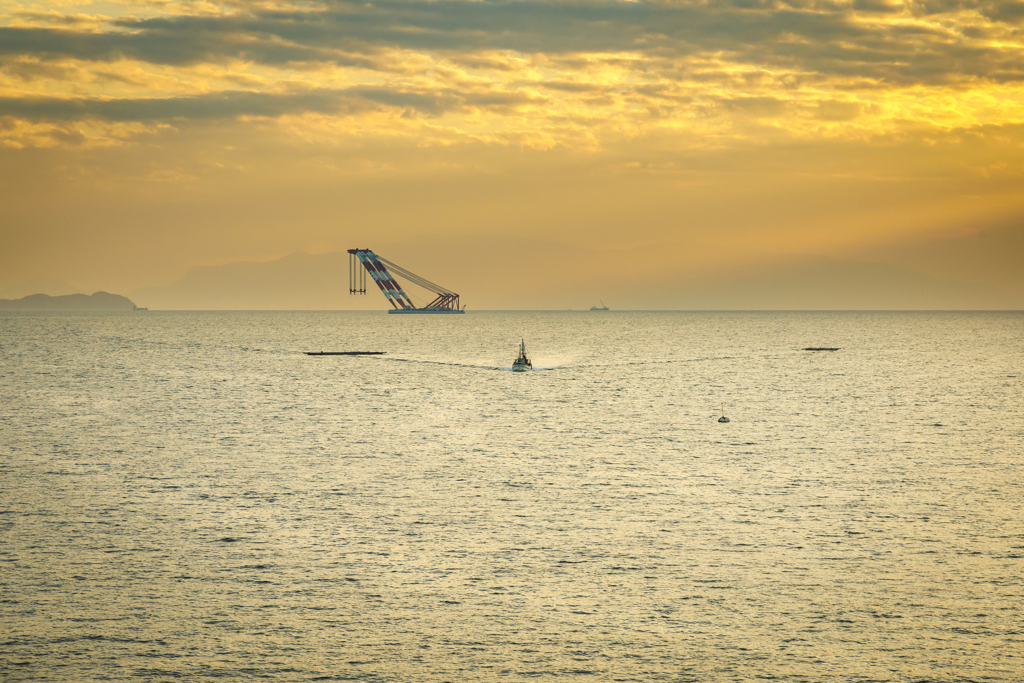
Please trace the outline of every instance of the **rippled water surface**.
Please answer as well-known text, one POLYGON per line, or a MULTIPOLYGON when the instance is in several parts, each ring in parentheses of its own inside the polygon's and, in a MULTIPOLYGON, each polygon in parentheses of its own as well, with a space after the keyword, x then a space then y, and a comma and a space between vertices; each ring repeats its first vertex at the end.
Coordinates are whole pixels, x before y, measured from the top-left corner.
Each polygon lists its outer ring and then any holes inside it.
POLYGON ((0 314, 0 679, 7 681, 165 680, 564 681, 1024 681, 1024 381, 1024 315, 1011 313, 472 313, 462 316, 388 316, 381 313, 138 313, 128 314, 0 314), (307 357, 303 350, 387 350, 383 357, 307 357), (534 362, 533 373, 508 371, 522 337, 534 362), (834 352, 803 351, 808 346, 840 347, 834 352), (731 423, 717 423, 722 404, 731 423))

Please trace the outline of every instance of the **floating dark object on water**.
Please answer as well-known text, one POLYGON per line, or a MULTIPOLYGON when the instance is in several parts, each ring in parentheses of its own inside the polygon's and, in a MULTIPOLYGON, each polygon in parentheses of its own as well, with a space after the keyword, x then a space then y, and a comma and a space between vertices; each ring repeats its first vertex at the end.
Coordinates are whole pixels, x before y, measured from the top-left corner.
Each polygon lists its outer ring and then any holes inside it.
POLYGON ((341 355, 348 356, 371 355, 381 355, 386 354, 386 352, 380 351, 321 351, 317 352, 303 352, 307 355, 314 356, 330 356, 341 355))
POLYGON ((722 405, 722 414, 720 418, 718 420, 719 423, 726 423, 730 422, 730 419, 725 415, 724 410, 724 402, 722 405))
POLYGON ((835 351, 840 350, 840 347, 807 347, 802 350, 809 351, 835 351))

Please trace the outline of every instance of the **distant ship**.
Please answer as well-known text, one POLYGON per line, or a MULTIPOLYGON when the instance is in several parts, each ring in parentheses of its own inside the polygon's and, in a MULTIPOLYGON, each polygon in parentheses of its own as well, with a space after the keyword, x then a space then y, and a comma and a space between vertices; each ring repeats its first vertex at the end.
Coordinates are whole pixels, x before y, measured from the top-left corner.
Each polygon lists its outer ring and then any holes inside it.
POLYGON ((601 303, 601 307, 597 307, 595 306, 590 308, 591 311, 609 311, 610 309, 602 303, 604 302, 602 300, 601 303))
POLYGON ((523 372, 528 370, 532 370, 532 364, 525 352, 525 344, 523 340, 521 340, 520 352, 518 357, 514 362, 512 366, 512 371, 517 372, 523 372))

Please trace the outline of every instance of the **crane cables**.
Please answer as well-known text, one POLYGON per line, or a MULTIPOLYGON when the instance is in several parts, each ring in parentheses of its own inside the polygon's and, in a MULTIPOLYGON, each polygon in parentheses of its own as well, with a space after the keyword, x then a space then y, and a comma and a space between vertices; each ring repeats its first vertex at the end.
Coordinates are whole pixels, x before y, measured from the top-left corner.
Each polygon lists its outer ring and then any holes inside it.
POLYGON ((423 288, 438 294, 444 294, 458 296, 455 292, 440 286, 421 277, 377 255, 377 259, 395 272, 411 282, 423 288))

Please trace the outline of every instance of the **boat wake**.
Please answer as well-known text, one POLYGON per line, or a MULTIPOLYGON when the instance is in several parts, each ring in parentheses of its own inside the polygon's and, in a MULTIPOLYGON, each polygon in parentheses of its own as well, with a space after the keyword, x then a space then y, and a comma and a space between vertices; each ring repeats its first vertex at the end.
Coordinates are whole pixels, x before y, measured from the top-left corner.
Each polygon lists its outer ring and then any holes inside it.
MULTIPOLYGON (((443 361, 410 358, 388 357, 376 357, 376 360, 383 362, 396 362, 457 367, 486 370, 507 371, 512 373, 513 369, 512 365, 506 366, 495 366, 490 364, 482 363, 443 361)), ((534 366, 531 371, 548 371, 560 369, 566 367, 569 362, 547 366, 534 366)))
MULTIPOLYGON (((555 365, 557 366, 544 367, 540 367, 536 366, 532 367, 531 372, 544 371, 549 371, 559 369, 566 366, 562 365, 555 365)), ((494 368, 495 370, 515 372, 522 372, 522 370, 516 370, 511 366, 506 366, 504 367, 500 367, 494 368)))
POLYGON ((387 362, 397 362, 419 364, 459 367, 478 369, 492 369, 493 366, 471 363, 444 361, 438 361, 422 359, 408 358, 388 358, 380 360, 387 362))
MULTIPOLYGON (((735 356, 709 356, 708 357, 684 358, 623 360, 618 362, 579 362, 576 358, 557 359, 552 364, 544 366, 534 365, 531 371, 549 371, 572 367, 577 369, 656 365, 691 364, 713 361, 731 360, 735 356)), ((515 371, 512 365, 495 366, 485 361, 477 362, 465 362, 407 358, 385 355, 381 352, 337 353, 316 353, 304 352, 310 355, 325 355, 353 356, 366 360, 381 362, 396 362, 446 366, 488 370, 515 371)))

